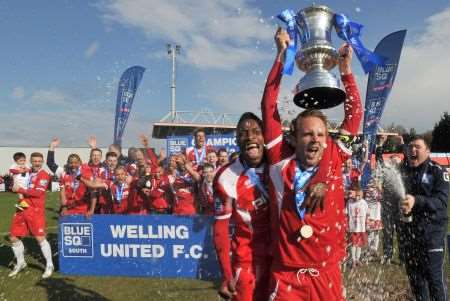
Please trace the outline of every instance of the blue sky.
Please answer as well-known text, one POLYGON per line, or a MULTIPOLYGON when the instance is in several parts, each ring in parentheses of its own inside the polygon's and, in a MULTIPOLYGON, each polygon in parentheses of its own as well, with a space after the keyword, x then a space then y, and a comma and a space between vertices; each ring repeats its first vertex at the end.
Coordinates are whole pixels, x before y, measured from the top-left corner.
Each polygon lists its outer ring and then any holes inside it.
MULTIPOLYGON (((124 138, 124 145, 137 145, 139 132, 151 134, 151 123, 160 119, 168 112, 170 95, 169 85, 171 65, 166 53, 166 43, 180 43, 183 50, 178 62, 177 85, 177 110, 200 110, 206 108, 214 112, 241 113, 246 110, 258 112, 260 99, 266 76, 272 63, 275 51, 272 37, 277 23, 274 16, 287 7, 297 10, 310 5, 313 1, 250 1, 240 0, 154 1, 150 0, 44 1, 4 1, 0 2, 1 69, 0 76, 0 116, 2 123, 0 130, 1 145, 27 145, 44 146, 54 136, 60 137, 64 146, 83 146, 88 135, 96 135, 101 145, 108 145, 112 139, 114 111, 118 80, 125 69, 133 65, 141 65, 147 68, 135 100, 124 138)), ((321 1, 337 12, 344 13, 350 18, 365 25, 362 40, 372 50, 383 36, 400 29, 408 30, 397 78, 382 120, 383 124, 397 123, 422 131, 431 129, 442 113, 450 110, 448 75, 450 68, 450 2, 441 0, 427 1, 321 1)), ((298 70, 292 77, 284 79, 281 97, 291 98, 291 90, 302 75, 298 70)), ((353 68, 364 100, 366 79, 356 59, 353 68)), ((342 107, 326 111, 332 118, 341 119, 342 107)), ((341 42, 334 36, 334 43, 337 47, 341 42)), ((289 109, 294 112, 300 111, 292 105, 289 109)))

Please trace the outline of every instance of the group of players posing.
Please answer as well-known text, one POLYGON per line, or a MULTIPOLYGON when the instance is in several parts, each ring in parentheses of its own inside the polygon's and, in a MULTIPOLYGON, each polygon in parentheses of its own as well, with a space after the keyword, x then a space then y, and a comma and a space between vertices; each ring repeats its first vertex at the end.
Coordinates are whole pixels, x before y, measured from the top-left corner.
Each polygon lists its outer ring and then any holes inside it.
MULTIPOLYGON (((219 294, 226 299, 241 300, 344 300, 340 264, 345 255, 346 218, 344 211, 344 194, 342 174, 342 164, 351 154, 344 144, 328 136, 326 115, 316 110, 305 110, 293 120, 289 139, 284 139, 277 107, 277 101, 282 75, 284 55, 290 36, 283 30, 278 30, 275 36, 278 52, 267 80, 262 102, 262 120, 252 113, 243 113, 237 125, 237 140, 240 150, 240 156, 219 168, 212 182, 215 166, 205 163, 200 169, 195 163, 205 161, 208 151, 205 145, 187 151, 186 155, 171 156, 168 161, 168 170, 164 176, 159 159, 148 147, 146 157, 141 150, 134 163, 127 165, 119 150, 110 149, 106 156, 106 166, 101 165, 102 152, 93 145, 89 164, 83 164, 77 155, 70 155, 64 169, 54 163, 54 149, 60 143, 57 139, 52 141, 47 160, 48 167, 61 178, 61 214, 72 214, 117 213, 146 214, 150 212, 166 213, 169 206, 163 197, 158 201, 158 191, 162 195, 172 191, 172 213, 183 215, 197 214, 193 181, 197 182, 207 195, 201 204, 202 212, 215 215, 214 240, 223 277, 219 294), (230 219, 234 225, 231 243, 229 229, 230 219), (210 165, 213 169, 211 173, 207 172, 210 165)), ((13 220, 11 230, 12 249, 18 262, 9 276, 14 276, 26 266, 23 255, 23 244, 19 238, 31 233, 39 242, 48 265, 42 277, 49 277, 53 270, 50 246, 45 238, 45 216, 44 211, 45 193, 50 177, 42 168, 43 154, 31 154, 32 169, 26 188, 19 188, 16 184, 12 189, 23 195, 13 220), (23 201, 29 203, 23 209, 23 201)), ((345 118, 340 128, 341 135, 356 135, 359 127, 362 113, 359 93, 351 71, 352 49, 345 44, 339 50, 339 68, 347 96, 344 106, 345 118)), ((196 137, 196 144, 203 139, 196 137)))
MULTIPOLYGON (((64 167, 58 166, 55 162, 55 150, 61 142, 56 138, 51 141, 47 157, 47 166, 60 180, 60 215, 82 215, 89 217, 95 214, 157 214, 194 215, 198 213, 213 215, 213 204, 212 183, 216 169, 228 162, 227 150, 220 150, 216 153, 213 148, 206 146, 205 132, 199 129, 195 135, 195 146, 187 149, 185 154, 177 154, 169 157, 167 169, 164 171, 162 161, 166 158, 162 152, 158 157, 148 146, 148 138, 141 135, 141 142, 145 145, 143 149, 129 149, 129 157, 124 157, 119 146, 112 144, 102 163, 102 151, 96 147, 95 136, 88 139, 91 148, 89 163, 82 163, 79 154, 70 154, 64 167)), ((25 153, 16 153, 10 171, 14 179, 12 190, 18 194, 18 201, 10 230, 10 238, 17 263, 9 275, 11 277, 15 276, 27 266, 24 257, 24 246, 20 238, 32 234, 39 243, 46 260, 46 268, 42 277, 49 278, 54 270, 50 245, 45 237, 45 193, 51 180, 50 176, 43 167, 44 162, 42 153, 32 153, 30 157, 31 168, 27 167, 25 153)))

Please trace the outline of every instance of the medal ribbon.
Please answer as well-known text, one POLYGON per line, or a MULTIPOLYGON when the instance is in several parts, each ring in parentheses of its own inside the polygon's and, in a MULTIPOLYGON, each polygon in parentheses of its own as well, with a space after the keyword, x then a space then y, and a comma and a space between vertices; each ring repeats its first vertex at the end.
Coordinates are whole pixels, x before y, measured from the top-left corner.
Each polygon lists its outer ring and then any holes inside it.
POLYGON ((123 198, 124 186, 125 186, 124 183, 119 184, 121 185, 116 185, 115 196, 116 201, 119 205, 120 204, 123 198))
POLYGON ((295 202, 296 210, 300 219, 303 219, 305 214, 305 209, 300 209, 305 199, 306 193, 304 190, 304 188, 309 181, 316 172, 318 167, 309 168, 304 171, 301 170, 297 161, 296 164, 294 179, 294 184, 295 202))
POLYGON ((267 191, 262 184, 260 176, 256 173, 256 169, 255 168, 251 168, 242 160, 241 160, 243 167, 244 165, 245 172, 244 172, 247 177, 248 177, 250 182, 255 185, 264 198, 268 199, 268 193, 267 191))
POLYGON ((73 193, 75 193, 79 186, 80 182, 80 181, 77 180, 77 178, 81 173, 80 168, 78 168, 75 174, 76 175, 72 174, 71 173, 71 177, 72 181, 71 186, 73 193))
POLYGON ((37 174, 38 173, 30 173, 29 178, 28 176, 27 189, 31 188, 32 183, 37 174))
POLYGON ((196 160, 197 165, 203 165, 203 160, 205 159, 206 153, 206 146, 204 146, 203 145, 201 154, 199 157, 198 151, 196 147, 194 147, 194 153, 196 160))

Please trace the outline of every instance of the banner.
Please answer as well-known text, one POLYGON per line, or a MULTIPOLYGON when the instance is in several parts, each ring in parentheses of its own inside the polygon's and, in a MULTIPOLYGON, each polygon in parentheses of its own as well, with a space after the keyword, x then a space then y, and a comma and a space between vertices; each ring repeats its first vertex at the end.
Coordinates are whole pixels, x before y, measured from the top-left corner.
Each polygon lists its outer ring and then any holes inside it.
MULTIPOLYGON (((402 30, 390 34, 381 40, 376 47, 374 52, 379 55, 386 58, 385 64, 376 66, 369 74, 366 97, 363 130, 364 139, 368 141, 369 147, 368 158, 375 151, 376 141, 376 136, 381 117, 388 97, 393 86, 398 66, 403 44, 406 34, 406 30, 402 30)), ((361 181, 364 188, 370 179, 371 169, 367 163, 361 181)))
MULTIPOLYGON (((225 148, 229 154, 240 150, 236 142, 236 136, 232 134, 225 134, 221 135, 206 135, 206 144, 211 145, 217 150, 221 148, 225 148)), ((172 154, 177 153, 184 152, 187 147, 194 146, 195 140, 191 134, 187 136, 174 136, 166 138, 167 146, 167 153, 169 157, 172 154)))
POLYGON ((215 279, 220 277, 220 271, 212 239, 212 228, 213 218, 206 216, 183 217, 168 215, 149 215, 145 216, 129 215, 95 215, 88 220, 83 216, 64 216, 59 218, 59 232, 58 241, 60 272, 64 274, 79 275, 112 276, 131 276, 169 278, 182 278, 215 279))
POLYGON ((122 75, 119 82, 116 106, 115 122, 114 129, 114 143, 121 145, 122 138, 129 115, 131 111, 132 104, 138 87, 143 76, 145 68, 140 66, 134 66, 127 69, 122 75))

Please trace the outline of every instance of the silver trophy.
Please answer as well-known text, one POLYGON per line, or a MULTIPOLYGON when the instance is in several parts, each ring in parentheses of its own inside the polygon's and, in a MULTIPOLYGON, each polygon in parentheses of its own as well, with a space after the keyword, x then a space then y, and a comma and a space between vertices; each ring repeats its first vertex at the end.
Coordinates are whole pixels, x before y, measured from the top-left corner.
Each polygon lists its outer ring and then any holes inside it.
POLYGON ((340 88, 340 81, 330 72, 338 63, 338 53, 331 43, 331 32, 334 26, 334 13, 330 8, 321 5, 319 6, 313 6, 300 10, 297 14, 297 24, 300 36, 301 46, 296 55, 296 61, 298 68, 307 73, 299 82, 296 87, 296 94, 294 98, 294 103, 298 106, 308 109, 324 109, 336 106, 345 100, 346 94, 344 90, 340 88))

